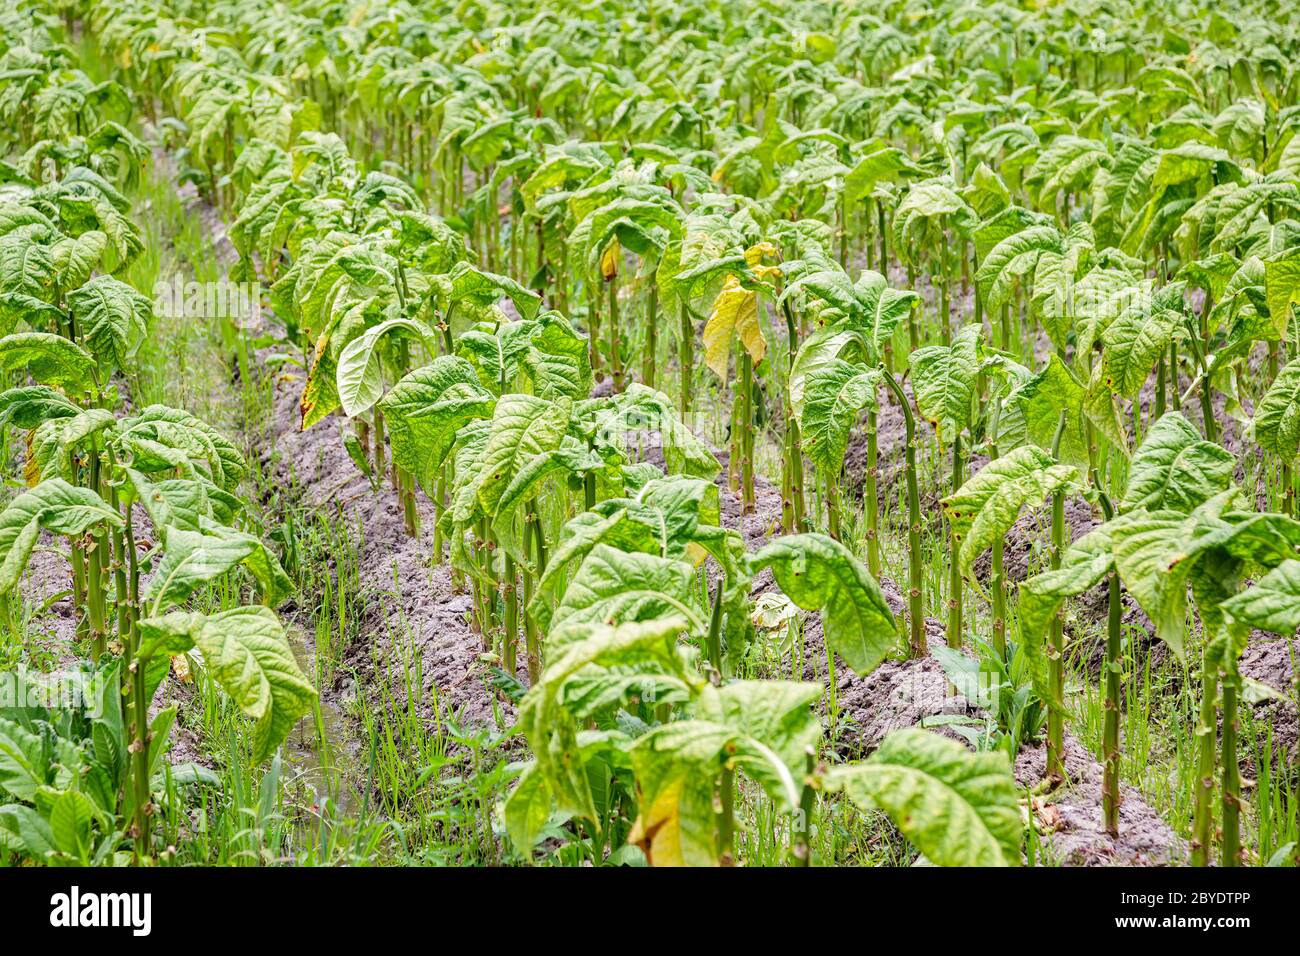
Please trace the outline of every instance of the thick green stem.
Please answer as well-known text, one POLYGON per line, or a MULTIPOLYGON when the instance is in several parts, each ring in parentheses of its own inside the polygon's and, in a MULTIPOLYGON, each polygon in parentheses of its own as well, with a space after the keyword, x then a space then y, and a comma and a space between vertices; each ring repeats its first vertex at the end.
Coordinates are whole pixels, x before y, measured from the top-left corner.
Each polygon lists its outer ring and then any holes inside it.
MULTIPOLYGON (((799 425, 790 400, 787 386, 786 413, 787 438, 783 480, 783 527, 788 531, 803 531, 805 511, 805 501, 803 491, 803 460, 799 425), (787 526, 784 515, 788 509, 789 521, 787 526)), ((783 312, 786 324, 789 347, 789 371, 793 371, 795 355, 797 351, 798 333, 792 306, 788 301, 783 304, 783 312)))
POLYGON ((679 298, 679 338, 680 396, 679 409, 684 422, 688 422, 691 409, 693 368, 694 340, 694 328, 690 318, 690 312, 684 299, 679 298))
MULTIPOLYGON (((1000 660, 1007 662, 1006 629, 1006 600, 1004 558, 1004 538, 999 535, 992 547, 990 587, 991 593, 992 631, 993 646, 1000 660)), ((988 430, 990 437, 990 461, 999 458, 998 437, 1001 408, 1000 399, 995 399, 991 413, 988 430)))
POLYGON ((645 349, 643 354, 642 381, 646 386, 653 388, 656 380, 658 343, 657 330, 658 319, 657 284, 652 275, 649 281, 648 299, 646 314, 646 334, 645 349))
POLYGON ((373 407, 374 455, 375 468, 377 480, 382 480, 382 476, 386 468, 385 459, 385 449, 384 422, 382 412, 378 404, 373 407))
POLYGON ((622 362, 620 352, 620 337, 618 304, 617 279, 616 275, 609 277, 606 281, 608 292, 608 312, 610 364, 614 390, 617 394, 622 392, 624 383, 622 362))
MULTIPOLYGON (((1064 751, 1064 717, 1059 706, 1049 703, 1046 772, 1050 780, 1059 782, 1065 780, 1064 751)), ((1064 649, 1062 616, 1059 610, 1051 621, 1049 635, 1049 681, 1054 700, 1061 701, 1064 696, 1064 649)), ((1050 568, 1059 570, 1065 545, 1064 492, 1058 491, 1052 495, 1050 568)), ((1059 459, 1059 449, 1066 425, 1066 412, 1062 410, 1052 444, 1052 456, 1059 459)))
POLYGON ((719 776, 718 838, 720 851, 719 862, 721 866, 728 867, 735 864, 734 838, 735 828, 734 802, 735 798, 735 770, 725 765, 719 776))
POLYGON ((1237 867, 1242 861, 1240 826, 1241 797, 1240 792, 1240 774, 1237 754, 1238 724, 1238 676, 1232 673, 1225 673, 1222 682, 1222 840, 1219 865, 1226 867, 1237 867))
POLYGON ((1170 398, 1169 405, 1175 411, 1181 410, 1181 398, 1180 391, 1177 337, 1171 339, 1169 349, 1169 369, 1168 373, 1170 398))
MULTIPOLYGON (((541 670, 540 632, 526 612, 533 598, 533 577, 526 568, 524 574, 525 598, 525 632, 530 684, 536 684, 540 676, 541 670)), ((537 502, 535 498, 528 505, 528 522, 531 529, 532 548, 531 553, 535 561, 534 569, 538 580, 544 574, 549 560, 537 502)), ((528 547, 526 534, 525 548, 528 547)))
POLYGON ((516 564, 507 551, 504 556, 503 588, 504 592, 504 629, 502 639, 502 652, 503 670, 513 678, 517 669, 516 646, 518 626, 518 598, 516 590, 516 564))
POLYGON ((816 803, 816 752, 811 746, 806 749, 804 775, 802 785, 800 802, 793 832, 792 856, 794 865, 804 867, 810 866, 811 852, 809 840, 816 803))
POLYGON ((916 470, 915 421, 908 399, 897 379, 881 366, 884 380, 896 397, 904 413, 905 429, 905 463, 908 513, 909 613, 909 651, 913 658, 924 657, 928 652, 925 633, 923 605, 923 574, 920 538, 921 522, 918 482, 916 470))
POLYGON ((1216 667, 1207 648, 1202 657, 1202 694, 1196 731, 1198 754, 1198 766, 1195 786, 1191 862, 1193 866, 1207 866, 1210 858, 1214 823, 1213 804, 1217 723, 1217 676, 1216 667))
POLYGON ((866 422, 866 469, 864 479, 864 502, 865 510, 868 568, 873 577, 880 577, 881 568, 879 529, 879 508, 877 483, 878 479, 877 412, 874 403, 868 407, 866 422))
POLYGON ((715 674, 721 675, 722 662, 721 657, 721 630, 723 594, 725 587, 725 580, 719 580, 712 602, 709 626, 706 641, 706 654, 710 665, 715 674))
POLYGON ((150 784, 148 698, 146 667, 139 658, 140 638, 138 623, 140 601, 139 586, 140 574, 137 559, 133 527, 132 510, 129 505, 124 509, 128 584, 128 599, 131 607, 130 626, 124 650, 124 659, 130 679, 129 701, 124 711, 128 716, 130 764, 134 811, 131 833, 136 843, 137 861, 147 860, 151 852, 151 817, 153 812, 150 784))
POLYGON ((1164 415, 1166 408, 1166 365, 1164 355, 1162 352, 1157 359, 1157 379, 1155 389, 1153 410, 1149 420, 1148 427, 1164 415))
POLYGON ((755 510, 756 498, 754 476, 754 413, 753 402, 754 382, 752 358, 747 348, 742 346, 740 353, 740 393, 738 397, 740 422, 740 437, 742 500, 742 513, 750 513, 755 510))
POLYGON ((414 475, 402 469, 396 469, 398 478, 398 485, 403 505, 404 530, 407 537, 417 537, 419 533, 419 519, 415 496, 414 483, 414 475))
POLYGON ((828 535, 837 540, 842 540, 841 527, 840 504, 838 489, 838 476, 832 476, 828 474, 822 474, 827 516, 827 523, 828 535))
MULTIPOLYGON (((960 546, 959 536, 955 530, 950 529, 950 547, 947 642, 948 646, 955 649, 962 647, 963 605, 963 584, 958 557, 960 546)), ((953 440, 951 486, 954 493, 960 488, 964 481, 964 463, 961 436, 959 435, 953 440)))
POLYGON ((432 566, 437 567, 441 565, 444 557, 444 545, 442 525, 442 521, 445 510, 446 480, 445 473, 439 477, 436 487, 434 499, 435 519, 432 546, 433 557, 432 566))
MULTIPOLYGON (((1105 690, 1103 704, 1103 782, 1102 797, 1103 819, 1107 832, 1113 837, 1118 835, 1120 796, 1120 686, 1122 670, 1121 647, 1122 603, 1120 578, 1114 570, 1107 577, 1108 595, 1108 620, 1104 670, 1105 690)), ((1113 507, 1107 495, 1099 490, 1099 500, 1105 520, 1109 521, 1113 516, 1113 507)), ((1097 476, 1094 469, 1093 478, 1096 484, 1097 476)))

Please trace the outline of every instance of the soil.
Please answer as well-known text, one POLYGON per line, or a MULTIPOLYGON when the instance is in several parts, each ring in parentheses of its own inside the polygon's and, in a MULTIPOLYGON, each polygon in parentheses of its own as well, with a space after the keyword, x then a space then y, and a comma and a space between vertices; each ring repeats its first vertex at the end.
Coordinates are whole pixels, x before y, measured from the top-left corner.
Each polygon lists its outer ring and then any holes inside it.
MULTIPOLYGON (((1053 792, 1032 802, 1041 836, 1043 863, 1076 866, 1150 866, 1180 864, 1186 860, 1187 846, 1132 786, 1122 785, 1118 835, 1112 838, 1105 830, 1101 811, 1102 765, 1078 740, 1067 733, 1065 740, 1065 766, 1069 781, 1053 792)), ((1015 762, 1016 781, 1023 787, 1033 787, 1042 779, 1046 765, 1046 747, 1041 745, 1022 748, 1015 762)))
MULTIPOLYGON (((1266 698, 1253 706, 1253 718, 1259 726, 1260 746, 1264 744, 1265 728, 1271 728, 1274 763, 1295 768, 1300 762, 1300 725, 1297 718, 1294 663, 1300 659, 1300 640, 1289 640, 1255 631, 1240 661, 1241 676, 1268 686, 1283 695, 1283 699, 1266 698)), ((1254 754, 1243 753, 1243 762, 1254 776, 1254 754)))
MULTIPOLYGON (((334 512, 340 522, 353 530, 363 616, 359 626, 366 639, 347 647, 332 690, 342 700, 356 696, 371 704, 386 683, 400 687, 403 657, 418 652, 424 692, 419 701, 426 716, 433 717, 435 701, 471 725, 495 722, 493 695, 483 684, 489 673, 481 638, 468 624, 472 601, 468 592, 453 589, 448 563, 431 568, 434 509, 427 497, 417 495, 420 535, 407 537, 397 496, 385 485, 377 493, 348 457, 338 434, 341 421, 334 415, 304 433, 299 428, 300 382, 276 381, 272 434, 262 453, 262 466, 282 487, 291 488, 298 504, 334 512)), ((508 701, 496 705, 507 724, 513 712, 508 701)), ((315 601, 317 596, 301 595, 305 601, 315 601)))

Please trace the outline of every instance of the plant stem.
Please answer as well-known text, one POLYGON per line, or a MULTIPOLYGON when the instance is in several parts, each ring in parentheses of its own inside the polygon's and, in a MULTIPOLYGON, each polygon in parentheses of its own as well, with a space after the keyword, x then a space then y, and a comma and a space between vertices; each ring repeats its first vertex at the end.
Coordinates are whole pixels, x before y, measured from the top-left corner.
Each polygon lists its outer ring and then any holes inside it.
POLYGON ((1181 400, 1178 367, 1178 351, 1177 338, 1173 337, 1170 342, 1169 351, 1169 369, 1168 374, 1170 394, 1170 407, 1176 411, 1181 410, 1181 400))
POLYGON ((810 866, 811 852, 809 840, 816 803, 816 751, 811 746, 806 749, 804 776, 798 813, 793 830, 793 839, 792 854, 794 865, 802 867, 810 866))
POLYGON ((754 382, 752 358, 747 348, 742 346, 740 352, 740 392, 739 398, 742 499, 742 513, 752 513, 755 509, 756 500, 754 476, 754 430, 753 425, 754 415, 753 400, 754 382))
POLYGON ((131 741, 129 746, 134 804, 134 819, 132 827, 136 844, 137 862, 147 859, 151 852, 151 827, 149 818, 152 814, 148 728, 148 709, 147 666, 139 659, 140 641, 138 622, 140 572, 137 560, 131 506, 125 507, 125 530, 128 572, 128 597, 131 609, 130 628, 123 654, 130 677, 129 710, 134 718, 129 723, 131 741))
POLYGON ((651 388, 655 387, 658 342, 657 335, 658 316, 657 311, 657 284, 652 274, 649 280, 648 298, 646 320, 646 342, 643 356, 642 377, 642 383, 651 388))
POLYGON ((1194 803, 1191 863, 1195 866, 1208 866, 1213 828, 1213 799, 1217 721, 1217 675, 1208 647, 1202 655, 1202 694, 1196 731, 1198 751, 1198 763, 1194 803))
MULTIPOLYGON (((1060 708, 1049 702, 1046 771, 1049 779, 1058 782, 1065 780, 1064 751, 1064 719, 1060 708)), ((1049 680, 1055 700, 1062 700, 1064 695, 1063 626, 1059 610, 1051 622, 1049 636, 1049 680)), ((1064 548, 1064 491, 1057 491, 1052 496, 1050 567, 1054 570, 1059 569, 1064 548)), ((1052 456, 1059 459, 1059 449, 1066 424, 1066 412, 1062 409, 1052 444, 1052 456)))
MULTIPOLYGON (((790 517, 788 531, 803 531, 805 512, 805 501, 803 491, 803 463, 800 433, 797 419, 790 401, 787 386, 787 412, 786 421, 787 433, 786 454, 784 469, 788 478, 788 491, 786 477, 783 475, 783 528, 785 503, 788 502, 790 517)), ((798 333, 792 306, 787 300, 782 306, 789 344, 789 361, 788 372, 793 370, 798 340, 798 333)))
POLYGON ((1166 368, 1164 356, 1162 352, 1157 358, 1157 378, 1154 395, 1154 404, 1148 427, 1164 415, 1166 408, 1166 368))
POLYGON ((1235 867, 1242 863, 1240 824, 1241 799, 1240 794, 1240 774, 1237 754, 1238 722, 1238 697, 1237 674, 1224 672, 1222 683, 1222 833, 1222 843, 1220 853, 1220 866, 1235 867))
POLYGON ((719 777, 718 837, 720 850, 719 863, 726 868, 735 864, 734 848, 734 837, 735 825, 734 810, 735 788, 735 770, 725 765, 719 777))
POLYGON ((502 640, 502 654, 503 668, 508 675, 515 677, 517 669, 516 646, 518 623, 518 597, 516 591, 516 566, 514 560, 507 551, 504 555, 503 587, 504 591, 504 630, 502 640))
MULTIPOLYGON (((1007 659, 1006 632, 1006 600, 1004 558, 1004 538, 999 536, 992 546, 990 587, 991 591, 992 630, 993 645, 999 659, 1005 663, 1007 659)), ((990 416, 988 430, 990 437, 990 460, 999 459, 998 437, 1001 408, 1001 398, 995 398, 990 416)))
POLYGON ((908 534, 909 590, 909 650, 912 658, 924 657, 928 651, 925 634, 923 604, 923 579, 920 538, 921 521, 918 484, 916 470, 915 433, 915 421, 908 399, 897 379, 882 366, 884 380, 898 400, 904 414, 905 426, 905 463, 909 525, 908 534))
POLYGON ((879 507, 877 481, 878 480, 877 413, 874 403, 868 407, 866 421, 866 470, 864 478, 864 498, 867 544, 868 569, 872 576, 878 578, 881 571, 879 528, 879 507))
MULTIPOLYGON (((527 608, 532 599, 533 583, 531 575, 525 567, 524 579, 525 587, 525 632, 530 684, 536 684, 540 676, 541 669, 540 654, 540 635, 537 628, 527 613, 527 608)), ((536 499, 529 503, 527 510, 532 533, 532 553, 534 557, 536 575, 539 581, 546 569, 548 560, 547 550, 536 499)), ((527 534, 525 545, 527 550, 527 534)))
POLYGON ((684 422, 688 422, 688 417, 691 411, 694 341, 694 331, 686 301, 679 297, 679 349, 680 379, 680 402, 679 409, 684 422))
POLYGON ((610 357, 610 363, 614 393, 621 393, 623 389, 623 371, 620 353, 620 342, 619 319, 617 287, 617 275, 609 277, 606 281, 608 292, 609 343, 610 357))
MULTIPOLYGON (((960 543, 957 533, 950 528, 950 550, 947 643, 950 648, 956 649, 962 647, 962 596, 963 584, 958 557, 960 543)), ((952 487, 954 494, 964 482, 964 463, 961 437, 959 433, 954 439, 952 450, 952 487)))
MULTIPOLYGON (((1113 837, 1118 836, 1120 797, 1120 709, 1122 597, 1121 584, 1117 571, 1112 570, 1107 577, 1108 597, 1108 621, 1105 654, 1105 691, 1103 705, 1103 784, 1102 795, 1103 819, 1107 832, 1113 837)), ((1108 496, 1099 490, 1099 501, 1105 521, 1113 517, 1113 507, 1108 496)), ((1098 477, 1094 469, 1093 476, 1094 484, 1098 484, 1098 477)))
POLYGON ((382 412, 378 404, 373 407, 374 455, 375 468, 377 479, 381 481, 385 468, 385 451, 384 422, 382 412))
POLYGON ((710 666, 717 675, 721 675, 721 637, 722 603, 725 584, 725 579, 718 581, 712 603, 709 626, 706 642, 706 652, 710 666))

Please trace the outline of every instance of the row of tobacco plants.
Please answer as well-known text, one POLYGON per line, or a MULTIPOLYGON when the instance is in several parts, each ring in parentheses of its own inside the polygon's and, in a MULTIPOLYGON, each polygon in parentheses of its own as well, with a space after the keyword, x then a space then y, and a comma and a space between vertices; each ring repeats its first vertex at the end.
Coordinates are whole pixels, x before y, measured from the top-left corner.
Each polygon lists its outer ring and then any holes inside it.
POLYGON ((0 361, 7 383, 0 395, 0 421, 17 450, 7 466, 21 488, 0 510, 0 612, 10 633, 23 634, 22 586, 30 562, 52 554, 71 586, 46 601, 69 600, 75 612, 75 638, 54 679, 23 667, 7 674, 0 716, 0 851, 5 857, 74 865, 152 862, 165 849, 156 842, 161 820, 188 805, 192 791, 215 780, 208 768, 166 760, 177 707, 154 703, 171 669, 184 678, 193 663, 251 720, 248 748, 254 762, 269 758, 317 695, 297 664, 275 610, 293 588, 274 553, 244 526, 244 458, 232 440, 181 408, 133 406, 128 389, 135 357, 154 320, 152 301, 122 278, 146 249, 124 190, 135 183, 149 151, 127 127, 130 100, 117 82, 94 83, 73 64, 59 19, 23 4, 7 7, 3 97, 9 110, 21 108, 26 120, 11 127, 0 204, 0 361))
MULTIPOLYGON (((1300 624, 1300 537, 1293 468, 1300 442, 1300 359, 1290 358, 1300 294, 1300 149, 1294 29, 1252 9, 1235 23, 1150 0, 1107 10, 887 3, 867 14, 821 3, 532 4, 474 2, 451 9, 355 4, 84 1, 54 14, 21 8, 9 20, 40 24, 46 42, 10 42, 0 109, 12 122, 5 248, 5 367, 25 380, 6 396, 7 422, 32 431, 26 474, 39 483, 8 506, 7 594, 41 531, 68 538, 81 641, 97 673, 117 667, 129 766, 93 826, 149 855, 149 782, 160 771, 144 725, 155 672, 195 647, 254 718, 256 757, 266 757, 311 701, 271 611, 287 587, 274 555, 238 526, 240 463, 230 444, 180 411, 115 414, 114 383, 147 325, 148 303, 113 276, 133 255, 126 204, 113 185, 147 160, 131 125, 142 118, 226 222, 240 258, 234 278, 262 283, 284 339, 278 362, 300 366, 302 429, 336 426, 350 456, 472 598, 472 626, 508 681, 521 683, 516 723, 532 754, 500 811, 507 837, 523 856, 558 832, 587 859, 697 864, 736 860, 739 795, 761 793, 785 817, 790 860, 807 864, 816 817, 837 799, 880 811, 934 864, 1020 863, 1025 826, 1011 764, 1017 740, 975 750, 919 728, 889 734, 867 759, 845 761, 824 738, 826 686, 757 673, 755 582, 770 575, 789 607, 820 612, 834 722, 837 660, 864 676, 888 660, 927 657, 926 615, 942 619, 949 651, 974 653, 993 676, 1021 670, 1043 714, 1047 790, 1068 785, 1066 728, 1075 715, 1063 607, 1105 586, 1103 821, 1118 833, 1124 692, 1139 645, 1123 634, 1124 601, 1137 604, 1199 698, 1190 862, 1243 862, 1239 660, 1255 628, 1290 636, 1300 624), (726 495, 752 514, 769 478, 782 502, 760 547, 722 520, 726 495), (1029 511, 1043 516, 1042 559, 1018 582, 1005 572, 1006 543, 1029 511), (236 564, 266 606, 195 610, 236 564), (67 23, 85 31, 113 78, 97 85, 70 64, 67 23), (907 612, 897 621, 878 579, 895 567, 907 612), (1094 518, 1077 539, 1065 519, 1072 498, 1094 518), (138 502, 158 540, 137 548, 138 502), (420 495, 433 502, 433 528, 420 529, 420 495)), ((16 796, 12 819, 43 820, 84 778, 51 773, 16 796)))

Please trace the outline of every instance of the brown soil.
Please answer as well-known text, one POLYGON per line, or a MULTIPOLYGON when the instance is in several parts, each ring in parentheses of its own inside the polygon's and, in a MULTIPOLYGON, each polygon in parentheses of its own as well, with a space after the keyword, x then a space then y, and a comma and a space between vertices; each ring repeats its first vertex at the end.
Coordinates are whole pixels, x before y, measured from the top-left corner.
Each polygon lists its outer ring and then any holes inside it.
MULTIPOLYGON (((1273 752, 1276 764, 1294 769, 1300 762, 1300 725, 1297 719, 1294 665, 1300 658, 1300 640, 1289 640, 1255 631, 1250 644, 1240 660, 1240 671, 1243 676, 1266 685, 1283 695, 1285 699, 1268 699, 1255 704, 1253 713, 1260 739, 1260 748, 1264 746, 1267 730, 1271 729, 1273 752)), ((1243 753, 1243 762, 1253 773, 1254 753, 1243 753)))
MULTIPOLYGON (((332 417, 306 432, 299 431, 299 382, 278 381, 275 387, 273 433, 261 456, 264 469, 285 487, 292 488, 299 504, 332 512, 353 534, 364 616, 359 626, 366 639, 347 647, 332 690, 343 700, 356 695, 369 704, 390 678, 400 686, 401 662, 414 651, 419 654, 423 683, 420 705, 426 716, 432 716, 435 701, 470 724, 484 724, 494 721, 493 696, 483 683, 489 672, 480 635, 471 630, 468 618, 472 602, 469 593, 455 591, 447 562, 431 569, 434 510, 428 498, 417 494, 420 535, 407 537, 397 497, 386 484, 376 493, 347 455, 338 433, 340 419, 332 417)), ((507 722, 512 710, 507 702, 498 705, 507 722)), ((308 606, 319 596, 301 595, 308 606)))
MULTIPOLYGON (((1065 741, 1065 765, 1069 781, 1052 793, 1035 800, 1032 805, 1041 833, 1043 863, 1076 866, 1146 866, 1180 864, 1186 859, 1186 845, 1132 786, 1122 785, 1118 836, 1113 838, 1105 832, 1101 810, 1102 765, 1078 740, 1067 734, 1065 741)), ((1046 763, 1045 745, 1022 748, 1015 762, 1016 781, 1022 786, 1033 787, 1044 775, 1046 763)))

